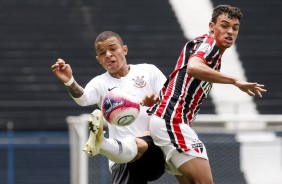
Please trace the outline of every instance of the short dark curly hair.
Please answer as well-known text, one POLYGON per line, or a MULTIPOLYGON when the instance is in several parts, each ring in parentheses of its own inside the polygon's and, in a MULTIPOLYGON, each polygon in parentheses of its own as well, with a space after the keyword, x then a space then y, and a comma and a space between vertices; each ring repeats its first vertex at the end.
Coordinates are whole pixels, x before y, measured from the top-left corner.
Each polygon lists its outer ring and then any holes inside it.
POLYGON ((215 7, 213 11, 211 21, 215 23, 216 23, 218 16, 223 15, 221 14, 226 14, 230 17, 229 18, 233 19, 234 18, 239 20, 240 22, 240 20, 243 16, 242 12, 241 11, 238 7, 234 7, 229 5, 219 5, 215 7))
POLYGON ((104 41, 112 37, 116 37, 122 46, 123 45, 124 45, 123 41, 121 37, 121 36, 116 33, 112 31, 105 31, 101 33, 100 33, 97 37, 95 41, 95 46, 98 42, 103 41, 104 41))

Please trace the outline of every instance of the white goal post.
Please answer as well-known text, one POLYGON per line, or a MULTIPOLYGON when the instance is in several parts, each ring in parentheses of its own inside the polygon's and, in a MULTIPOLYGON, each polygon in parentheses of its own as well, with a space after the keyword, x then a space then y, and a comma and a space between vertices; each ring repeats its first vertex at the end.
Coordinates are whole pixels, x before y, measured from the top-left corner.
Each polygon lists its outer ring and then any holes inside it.
POLYGON ((90 115, 88 114, 83 114, 79 116, 67 116, 66 120, 68 124, 69 133, 70 153, 70 176, 71 184, 88 184, 88 158, 87 156, 82 150, 87 140, 88 136, 88 124, 87 120, 89 119, 90 115))

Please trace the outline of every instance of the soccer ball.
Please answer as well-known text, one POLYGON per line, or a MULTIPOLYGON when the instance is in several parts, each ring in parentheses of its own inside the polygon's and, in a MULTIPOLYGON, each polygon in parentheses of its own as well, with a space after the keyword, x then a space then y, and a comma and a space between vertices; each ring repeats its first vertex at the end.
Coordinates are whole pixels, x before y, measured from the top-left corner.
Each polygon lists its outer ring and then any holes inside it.
POLYGON ((137 117, 138 117, 140 110, 140 105, 138 99, 119 88, 112 88, 114 89, 109 89, 108 93, 105 96, 102 101, 101 108, 101 110, 105 119, 110 123, 114 125, 121 126, 125 126, 129 125, 134 122, 137 117))

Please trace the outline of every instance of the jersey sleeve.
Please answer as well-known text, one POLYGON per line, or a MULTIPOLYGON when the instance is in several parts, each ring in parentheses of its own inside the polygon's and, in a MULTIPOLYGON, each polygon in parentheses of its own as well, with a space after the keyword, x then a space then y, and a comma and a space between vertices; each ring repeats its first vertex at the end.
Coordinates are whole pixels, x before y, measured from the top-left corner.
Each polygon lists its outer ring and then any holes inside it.
POLYGON ((198 45, 196 45, 196 49, 194 53, 190 56, 192 57, 195 56, 200 58, 204 60, 206 64, 210 66, 213 65, 216 60, 214 60, 212 59, 216 57, 215 56, 219 54, 219 48, 214 38, 208 36, 204 38, 202 42, 198 43, 198 45))
POLYGON ((87 106, 97 104, 100 102, 101 98, 100 90, 97 89, 101 89, 101 85, 100 82, 99 77, 95 77, 85 86, 83 95, 81 97, 77 98, 72 97, 77 104, 83 106, 87 106))

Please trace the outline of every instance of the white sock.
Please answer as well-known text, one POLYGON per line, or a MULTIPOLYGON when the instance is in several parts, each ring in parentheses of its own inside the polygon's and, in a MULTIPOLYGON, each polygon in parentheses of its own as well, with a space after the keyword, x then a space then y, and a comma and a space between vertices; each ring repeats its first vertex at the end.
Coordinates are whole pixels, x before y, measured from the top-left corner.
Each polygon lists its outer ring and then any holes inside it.
POLYGON ((134 159, 138 152, 137 147, 136 140, 135 142, 135 137, 127 137, 127 138, 119 140, 113 139, 104 139, 100 149, 99 153, 105 156, 114 162, 119 163, 127 163, 134 159))

